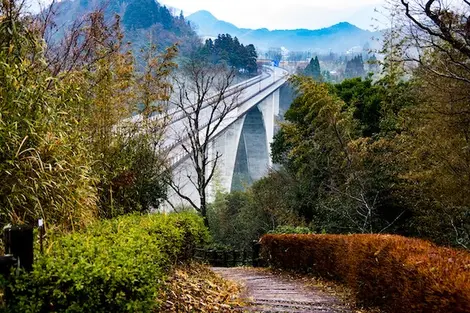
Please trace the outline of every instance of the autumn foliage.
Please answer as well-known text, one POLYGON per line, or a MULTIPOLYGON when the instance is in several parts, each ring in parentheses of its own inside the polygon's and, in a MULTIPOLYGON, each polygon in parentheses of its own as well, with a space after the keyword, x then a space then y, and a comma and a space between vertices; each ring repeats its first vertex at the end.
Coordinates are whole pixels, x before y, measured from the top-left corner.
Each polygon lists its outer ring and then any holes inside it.
POLYGON ((263 258, 274 267, 312 272, 317 275, 344 283, 353 289, 359 302, 369 306, 376 306, 390 313, 422 312, 445 313, 459 313, 470 312, 470 252, 440 247, 426 241, 391 235, 266 235, 261 240, 263 258))

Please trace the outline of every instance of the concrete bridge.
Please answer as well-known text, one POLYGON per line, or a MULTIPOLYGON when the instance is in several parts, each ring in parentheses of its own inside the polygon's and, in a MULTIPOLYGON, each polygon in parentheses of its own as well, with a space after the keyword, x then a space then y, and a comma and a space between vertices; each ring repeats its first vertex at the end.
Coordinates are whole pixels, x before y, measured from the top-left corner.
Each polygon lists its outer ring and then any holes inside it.
MULTIPOLYGON (((221 156, 218 162, 215 175, 209 187, 209 201, 215 194, 216 190, 228 192, 236 190, 240 190, 266 175, 272 165, 270 145, 277 130, 277 121, 283 114, 290 104, 291 100, 288 89, 285 85, 288 78, 288 72, 284 69, 273 67, 264 67, 263 74, 234 86, 226 93, 230 98, 232 89, 239 91, 236 104, 210 139, 209 152, 209 158, 215 158, 217 152, 221 156)), ((167 140, 170 160, 173 170, 174 182, 184 194, 191 198, 195 203, 199 203, 199 197, 196 189, 190 180, 196 181, 197 177, 194 167, 188 155, 181 146, 184 142, 184 118, 175 110, 170 128, 172 133, 167 140)), ((170 201, 174 206, 185 205, 184 201, 175 194, 170 195, 170 201)))

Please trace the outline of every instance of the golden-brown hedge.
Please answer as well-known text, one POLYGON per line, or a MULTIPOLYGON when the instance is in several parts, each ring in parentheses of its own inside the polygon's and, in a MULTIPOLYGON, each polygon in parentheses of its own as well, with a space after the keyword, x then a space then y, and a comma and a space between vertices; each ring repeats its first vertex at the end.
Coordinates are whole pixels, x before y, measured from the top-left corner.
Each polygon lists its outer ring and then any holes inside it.
POLYGON ((470 253, 453 249, 438 247, 426 241, 390 235, 266 235, 261 239, 262 256, 270 265, 281 268, 300 270, 308 270, 320 276, 336 280, 350 286, 355 292, 359 301, 366 305, 377 306, 390 313, 470 313, 470 253))

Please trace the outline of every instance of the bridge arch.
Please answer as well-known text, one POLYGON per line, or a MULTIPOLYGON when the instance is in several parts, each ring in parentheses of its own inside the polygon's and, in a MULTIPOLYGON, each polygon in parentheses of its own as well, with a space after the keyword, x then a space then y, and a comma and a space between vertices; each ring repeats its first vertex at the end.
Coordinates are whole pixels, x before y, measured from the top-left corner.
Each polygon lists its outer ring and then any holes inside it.
POLYGON ((264 122, 263 115, 258 106, 254 106, 246 114, 241 133, 238 145, 232 179, 231 191, 243 190, 247 186, 251 185, 255 181, 265 176, 268 170, 269 164, 269 153, 266 126, 264 122))

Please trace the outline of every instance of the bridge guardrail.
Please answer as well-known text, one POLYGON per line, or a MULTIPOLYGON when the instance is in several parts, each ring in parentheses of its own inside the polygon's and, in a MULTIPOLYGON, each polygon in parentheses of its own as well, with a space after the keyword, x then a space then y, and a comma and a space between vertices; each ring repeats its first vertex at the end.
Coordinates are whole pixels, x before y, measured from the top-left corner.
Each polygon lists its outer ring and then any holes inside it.
MULTIPOLYGON (((240 83, 233 86, 228 89, 228 94, 226 94, 224 98, 228 97, 234 94, 240 90, 242 90, 248 88, 265 79, 268 79, 271 75, 264 77, 263 78, 264 74, 261 74, 249 80, 240 83)), ((168 115, 174 115, 179 113, 180 115, 173 119, 172 118, 172 122, 175 122, 180 120, 184 118, 185 116, 184 111, 178 108, 175 108, 173 112, 169 111, 165 114, 168 115)), ((217 101, 217 95, 216 95, 209 97, 207 100, 207 104, 202 107, 202 109, 205 109, 216 101, 217 101)))
MULTIPOLYGON (((229 96, 236 92, 237 88, 244 86, 240 89, 245 89, 261 81, 270 77, 271 76, 269 73, 267 77, 262 77, 267 73, 263 73, 260 75, 258 75, 248 80, 244 81, 232 86, 227 90, 236 90, 229 95, 226 96, 229 96)), ((180 112, 182 113, 182 110, 179 108, 174 108, 172 109, 167 111, 163 114, 157 114, 152 117, 152 119, 156 119, 163 118, 167 116, 174 115, 180 112)), ((129 119, 133 120, 131 119, 136 119, 135 122, 137 122, 141 115, 137 115, 129 119)), ((177 121, 182 119, 184 117, 184 113, 183 116, 173 120, 173 121, 177 121)), ((273 72, 274 71, 270 68, 266 68, 265 70, 269 72, 273 72)), ((208 101, 213 98, 216 98, 216 95, 209 97, 208 101)), ((203 107, 203 109, 207 107, 210 103, 203 107)))
MULTIPOLYGON (((177 166, 182 160, 186 159, 187 155, 187 153, 183 152, 171 158, 170 159, 170 165, 173 167, 177 166)), ((270 88, 277 83, 280 80, 276 80, 265 87, 259 91, 259 93, 253 95, 246 99, 243 99, 243 102, 238 104, 237 106, 232 109, 238 109, 241 105, 257 96, 260 93, 270 88)), ((188 139, 189 135, 184 136, 184 137, 165 148, 168 152, 172 150, 177 146, 188 139)), ((203 130, 204 128, 208 126, 209 122, 205 122, 200 128, 199 131, 203 130)), ((269 78, 271 75, 267 77, 269 78)), ((271 70, 272 72, 272 69, 268 69, 271 70)), ((253 84, 249 85, 252 86, 253 84)))

